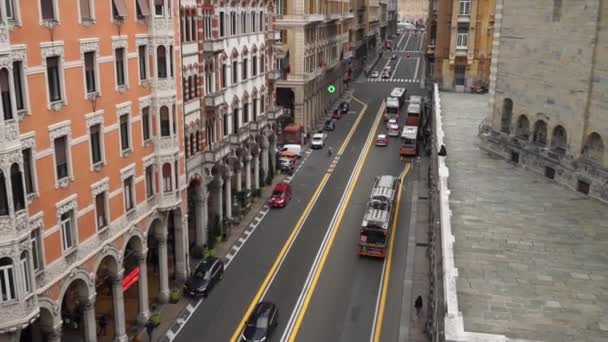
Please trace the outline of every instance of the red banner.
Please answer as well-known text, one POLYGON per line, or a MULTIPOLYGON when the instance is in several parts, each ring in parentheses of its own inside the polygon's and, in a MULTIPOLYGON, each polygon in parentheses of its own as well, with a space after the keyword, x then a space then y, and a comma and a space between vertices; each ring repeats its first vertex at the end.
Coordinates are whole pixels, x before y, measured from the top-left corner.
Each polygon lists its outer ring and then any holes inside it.
POLYGON ((137 267, 131 271, 128 275, 123 278, 122 282, 122 286, 123 292, 127 291, 131 286, 139 280, 140 269, 141 268, 137 267))

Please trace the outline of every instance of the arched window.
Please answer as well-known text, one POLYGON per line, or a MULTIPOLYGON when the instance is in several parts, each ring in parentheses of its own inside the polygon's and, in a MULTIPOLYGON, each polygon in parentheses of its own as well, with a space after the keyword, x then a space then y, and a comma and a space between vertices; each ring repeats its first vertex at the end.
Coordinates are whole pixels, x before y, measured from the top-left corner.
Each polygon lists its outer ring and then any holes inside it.
POLYGON ((159 46, 157 49, 157 72, 158 78, 167 78, 167 65, 166 54, 166 50, 164 46, 159 46))
POLYGON ((4 114, 4 120, 9 120, 13 118, 12 107, 10 92, 9 74, 7 69, 3 68, 0 72, 0 89, 2 101, 2 107, 4 114))
POLYGON ((23 251, 21 255, 20 260, 20 269, 21 273, 22 281, 24 285, 24 289, 26 294, 31 292, 32 288, 32 285, 30 273, 29 259, 27 251, 23 251))
POLYGON ((16 299, 16 294, 14 272, 14 266, 12 261, 9 257, 5 257, 0 259, 0 302, 7 302, 16 299))
POLYGON ((597 162, 601 164, 603 162, 603 158, 605 146, 601 137, 598 133, 594 132, 587 137, 582 153, 584 157, 590 160, 597 162))
POLYGON ((200 142, 201 132, 200 130, 196 132, 195 145, 195 149, 197 152, 200 151, 200 142))
POLYGON ((11 183, 13 195, 13 204, 16 212, 17 211, 25 209, 25 198, 24 194, 22 174, 19 168, 18 164, 14 163, 11 167, 11 183))
POLYGON ((5 216, 9 215, 9 209, 7 192, 6 183, 6 179, 3 172, 1 170, 0 172, 0 216, 5 216))
POLYGON ((547 126, 545 122, 542 120, 538 120, 534 125, 533 142, 537 144, 542 146, 546 145, 547 130, 547 126))
POLYGON ((516 129, 515 133, 517 138, 519 138, 527 141, 529 138, 530 125, 529 121, 525 115, 520 115, 517 121, 516 129))
POLYGON ((190 134, 190 139, 189 137, 190 143, 190 155, 194 155, 196 151, 195 146, 195 133, 191 133, 193 134, 190 134))
POLYGON ((511 99, 507 98, 503 100, 503 104, 501 120, 501 132, 509 134, 510 132, 510 127, 512 118, 513 102, 511 99))
POLYGON ((171 134, 170 130, 169 111, 168 107, 164 106, 163 105, 160 109, 161 132, 161 136, 166 137, 170 136, 171 134))
POLYGON ((164 163, 162 167, 162 175, 164 188, 164 192, 171 192, 172 190, 172 181, 171 164, 169 163, 164 163))
POLYGON ((565 128, 560 125, 559 125, 554 128, 551 141, 551 149, 555 152, 561 154, 565 154, 567 145, 567 134, 565 128))

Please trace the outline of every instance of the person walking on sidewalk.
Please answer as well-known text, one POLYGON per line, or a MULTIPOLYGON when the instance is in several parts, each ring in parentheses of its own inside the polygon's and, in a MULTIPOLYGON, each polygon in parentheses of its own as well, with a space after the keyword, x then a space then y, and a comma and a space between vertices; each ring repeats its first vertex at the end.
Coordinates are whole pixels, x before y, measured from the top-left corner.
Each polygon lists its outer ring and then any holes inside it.
POLYGON ((423 301, 422 297, 420 296, 418 296, 415 302, 414 306, 415 306, 417 318, 420 318, 422 313, 423 301))

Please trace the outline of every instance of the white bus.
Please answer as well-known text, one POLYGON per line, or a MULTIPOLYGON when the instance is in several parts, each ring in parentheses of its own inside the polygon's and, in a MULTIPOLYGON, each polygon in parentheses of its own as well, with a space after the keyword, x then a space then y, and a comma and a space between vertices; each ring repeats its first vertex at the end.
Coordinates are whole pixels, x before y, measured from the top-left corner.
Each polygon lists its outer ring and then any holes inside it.
POLYGON ((396 87, 391 91, 390 96, 391 97, 398 99, 400 107, 405 101, 405 95, 407 91, 405 88, 396 87))
POLYGON ((400 107, 398 99, 397 99, 393 97, 389 97, 387 98, 386 99, 386 105, 385 109, 384 120, 387 121, 390 119, 395 119, 399 120, 400 107))
POLYGON ((414 126, 404 126, 401 135, 400 140, 401 138, 400 155, 402 157, 413 156, 417 156, 417 134, 418 128, 414 126))

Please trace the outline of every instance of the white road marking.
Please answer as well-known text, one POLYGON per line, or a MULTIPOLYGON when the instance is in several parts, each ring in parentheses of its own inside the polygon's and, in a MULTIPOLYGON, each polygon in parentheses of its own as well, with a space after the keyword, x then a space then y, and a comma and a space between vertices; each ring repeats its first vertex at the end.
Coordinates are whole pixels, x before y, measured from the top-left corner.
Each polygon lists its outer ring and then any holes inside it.
POLYGON ((416 66, 414 76, 414 81, 417 77, 419 67, 420 59, 418 56, 416 63, 416 66))
POLYGON ((188 304, 186 308, 189 312, 193 312, 194 311, 194 307, 190 304, 188 304))
POLYGON ((234 245, 230 248, 236 252, 238 252, 240 248, 241 247, 237 247, 236 245, 234 245))
MULTIPOLYGON (((174 333, 170 330, 169 329, 166 333, 166 337, 171 341, 175 338, 176 334, 174 333)), ((179 331, 181 329, 178 329, 178 333, 179 331)), ((184 325, 179 326, 181 327, 184 325)))
POLYGON ((230 261, 233 257, 233 255, 228 253, 229 254, 224 255, 226 256, 224 257, 230 261))
POLYGON ((245 229, 244 234, 248 236, 249 235, 251 234, 251 231, 246 230, 245 229))
POLYGON ((245 241, 245 239, 243 238, 239 238, 238 240, 242 245, 245 241))

